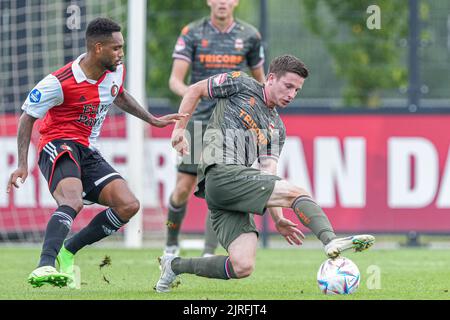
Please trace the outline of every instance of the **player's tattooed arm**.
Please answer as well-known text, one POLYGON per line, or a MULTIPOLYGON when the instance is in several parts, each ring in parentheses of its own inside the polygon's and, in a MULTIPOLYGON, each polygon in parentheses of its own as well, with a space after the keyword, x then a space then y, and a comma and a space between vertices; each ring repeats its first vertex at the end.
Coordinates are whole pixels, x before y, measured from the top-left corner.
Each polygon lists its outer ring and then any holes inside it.
POLYGON ((154 126, 159 127, 164 127, 184 118, 188 116, 185 114, 169 114, 158 118, 154 116, 150 113, 144 108, 124 89, 123 92, 117 96, 114 102, 117 107, 128 113, 133 115, 142 120, 154 126))
POLYGON ((18 178, 20 178, 22 183, 25 182, 28 175, 28 153, 31 137, 32 130, 34 124, 37 119, 31 116, 24 112, 19 120, 17 141, 18 147, 18 167, 10 176, 7 187, 8 194, 13 186, 17 188, 20 186, 17 183, 18 178))

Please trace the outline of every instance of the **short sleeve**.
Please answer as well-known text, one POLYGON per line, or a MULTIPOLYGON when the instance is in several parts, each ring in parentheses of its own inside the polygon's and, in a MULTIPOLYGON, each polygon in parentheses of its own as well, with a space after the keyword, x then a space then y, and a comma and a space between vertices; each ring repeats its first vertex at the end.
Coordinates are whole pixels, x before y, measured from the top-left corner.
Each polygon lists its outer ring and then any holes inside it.
POLYGON ((246 56, 247 62, 248 65, 250 69, 254 69, 258 68, 264 64, 265 58, 264 47, 263 47, 260 33, 256 31, 254 36, 252 38, 252 44, 250 49, 246 56))
POLYGON ((233 71, 231 72, 218 74, 210 77, 207 82, 208 88, 208 94, 211 99, 218 98, 224 98, 229 97, 235 94, 241 90, 243 81, 243 77, 242 72, 238 71, 233 71))
POLYGON ((182 30, 176 42, 172 56, 173 59, 181 59, 186 61, 190 63, 194 60, 193 56, 195 51, 194 49, 195 47, 194 43, 195 43, 194 35, 189 24, 182 29, 182 30))
POLYGON ((36 118, 43 118, 47 111, 53 107, 62 103, 63 101, 63 93, 61 85, 58 79, 54 75, 50 74, 43 79, 32 89, 23 105, 22 105, 21 109, 25 111, 29 115, 36 118))

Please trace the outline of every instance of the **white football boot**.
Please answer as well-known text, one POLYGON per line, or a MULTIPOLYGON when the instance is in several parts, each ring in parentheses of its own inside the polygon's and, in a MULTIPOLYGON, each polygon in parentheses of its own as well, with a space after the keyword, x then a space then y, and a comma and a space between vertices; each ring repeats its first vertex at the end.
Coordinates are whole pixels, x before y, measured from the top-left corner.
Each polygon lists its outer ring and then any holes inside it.
POLYGON ((343 238, 338 238, 334 239, 324 247, 325 252, 328 257, 333 259, 339 256, 341 252, 351 249, 354 249, 355 252, 363 251, 369 248, 374 244, 375 240, 374 236, 370 235, 354 235, 356 236, 351 236, 343 238))
POLYGON ((158 259, 160 264, 160 271, 161 269, 160 277, 154 289, 159 293, 170 292, 170 288, 178 285, 180 283, 173 283, 177 279, 177 275, 172 271, 171 264, 174 258, 178 256, 167 254, 169 255, 164 255, 158 259))

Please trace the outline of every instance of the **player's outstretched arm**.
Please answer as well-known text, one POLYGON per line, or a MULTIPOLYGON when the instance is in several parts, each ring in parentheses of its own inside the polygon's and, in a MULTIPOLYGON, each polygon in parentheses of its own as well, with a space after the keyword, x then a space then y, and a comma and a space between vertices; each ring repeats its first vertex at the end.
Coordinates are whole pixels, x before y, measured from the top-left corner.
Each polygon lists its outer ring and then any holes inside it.
MULTIPOLYGON (((302 243, 302 239, 304 239, 304 234, 298 229, 296 224, 289 220, 284 217, 281 207, 270 207, 266 209, 268 210, 275 224, 277 230, 286 240, 289 244, 294 245, 292 244, 301 245, 302 243)), ((278 161, 271 157, 263 157, 259 159, 259 169, 264 173, 273 175, 277 175, 277 167, 278 161)))
POLYGON ((123 92, 117 96, 117 97, 114 101, 115 105, 124 111, 135 116, 140 119, 148 123, 153 126, 161 128, 174 123, 186 117, 186 114, 169 114, 158 118, 154 116, 142 107, 140 105, 125 89, 123 92))
POLYGON ((289 244, 294 245, 292 244, 300 245, 303 243, 302 241, 305 237, 303 233, 297 228, 297 224, 294 223, 290 220, 284 217, 282 213, 282 209, 279 207, 272 207, 268 209, 275 223, 275 226, 277 230, 286 240, 289 244))
POLYGON ((184 135, 184 132, 189 121, 190 117, 196 108, 200 98, 203 97, 208 97, 208 80, 206 79, 189 86, 189 87, 182 100, 179 109, 179 114, 188 114, 188 116, 184 118, 177 122, 172 133, 171 143, 173 148, 181 155, 185 155, 189 154, 188 143, 184 135))
POLYGON ((24 183, 28 175, 28 153, 32 130, 34 124, 37 119, 31 116, 24 112, 21 116, 19 120, 17 141, 18 145, 18 167, 10 176, 7 186, 7 193, 9 193, 12 186, 19 188, 19 186, 17 183, 18 178, 20 178, 22 183, 24 183))

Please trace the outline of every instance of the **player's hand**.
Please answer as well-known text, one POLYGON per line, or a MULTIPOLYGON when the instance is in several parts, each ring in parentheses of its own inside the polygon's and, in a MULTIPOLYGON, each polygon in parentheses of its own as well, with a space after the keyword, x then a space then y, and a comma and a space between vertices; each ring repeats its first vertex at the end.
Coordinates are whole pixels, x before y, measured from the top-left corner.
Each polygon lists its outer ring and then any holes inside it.
POLYGON ((157 118, 156 117, 152 119, 151 125, 155 126, 159 128, 162 128, 172 124, 176 123, 176 121, 181 120, 189 116, 188 112, 184 114, 178 113, 174 114, 170 114, 157 118))
POLYGON ((7 192, 8 194, 11 190, 12 186, 16 187, 14 188, 18 188, 20 187, 19 182, 24 183, 28 175, 28 169, 23 167, 18 167, 10 176, 10 178, 7 185, 7 192))
POLYGON ((283 217, 277 221, 275 225, 277 230, 286 240, 289 244, 294 245, 292 244, 300 245, 303 243, 302 241, 305 237, 303 233, 298 229, 296 224, 289 220, 283 217))
POLYGON ((178 154, 182 156, 185 155, 189 155, 189 144, 185 136, 185 130, 181 129, 178 129, 173 131, 171 141, 172 147, 176 150, 178 154))

